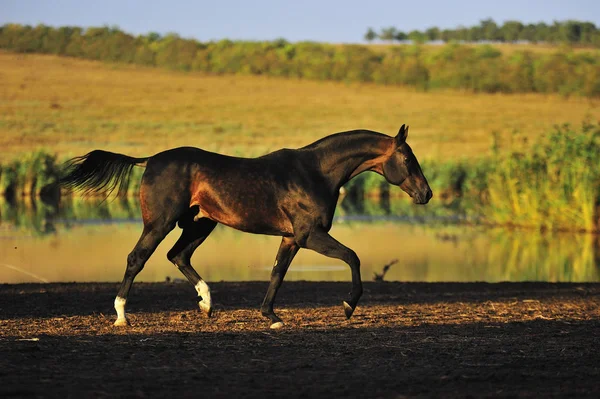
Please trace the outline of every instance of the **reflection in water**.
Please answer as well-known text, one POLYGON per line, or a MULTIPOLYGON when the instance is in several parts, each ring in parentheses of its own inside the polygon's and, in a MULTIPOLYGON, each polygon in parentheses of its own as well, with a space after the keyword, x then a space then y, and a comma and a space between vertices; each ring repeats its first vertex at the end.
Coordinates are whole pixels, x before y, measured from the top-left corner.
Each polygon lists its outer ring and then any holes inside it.
POLYGON ((79 197, 74 198, 66 197, 58 204, 45 202, 37 198, 26 202, 9 202, 0 197, 0 226, 7 225, 27 232, 34 235, 44 235, 56 233, 56 223, 68 226, 79 221, 89 222, 94 221, 103 222, 108 220, 113 221, 136 220, 141 218, 139 204, 135 199, 129 198, 102 201, 98 199, 92 200, 86 200, 79 197))
MULTIPOLYGON (((355 250, 361 259, 363 280, 373 280, 375 275, 382 273, 382 268, 396 258, 398 263, 391 265, 385 276, 385 281, 559 281, 596 282, 600 280, 598 241, 591 235, 553 234, 544 235, 528 232, 465 226, 428 225, 393 221, 351 221, 342 217, 334 225, 331 233, 339 240, 355 250)), ((91 224, 70 221, 54 222, 54 233, 42 235, 3 223, 0 230, 0 282, 11 283, 45 281, 57 282, 72 281, 120 281, 125 268, 125 260, 141 233, 141 222, 126 214, 118 221, 91 224)), ((221 281, 268 280, 271 266, 279 244, 280 238, 242 233, 219 225, 208 239, 195 253, 192 261, 199 273, 208 281, 221 281)), ((307 250, 301 250, 286 276, 286 280, 350 281, 350 270, 341 261, 330 259, 307 250)), ((178 237, 180 229, 175 229, 161 245, 135 281, 163 281, 168 277, 174 280, 183 278, 176 268, 167 261, 166 254, 178 237)))
MULTIPOLYGON (((80 197, 64 197, 59 204, 46 203, 39 199, 33 199, 27 202, 9 203, 0 196, 0 225, 8 224, 36 235, 54 234, 56 232, 55 223, 62 223, 68 226, 79 221, 89 222, 94 221, 102 222, 109 221, 129 221, 141 219, 141 213, 138 201, 134 198, 121 198, 103 201, 99 199, 84 199, 80 197)), ((426 206, 415 206, 406 196, 401 199, 391 200, 385 196, 381 201, 370 199, 352 202, 351 197, 341 201, 336 210, 336 219, 366 220, 382 219, 411 222, 449 221, 453 222, 462 220, 451 210, 439 203, 433 203, 426 206)))

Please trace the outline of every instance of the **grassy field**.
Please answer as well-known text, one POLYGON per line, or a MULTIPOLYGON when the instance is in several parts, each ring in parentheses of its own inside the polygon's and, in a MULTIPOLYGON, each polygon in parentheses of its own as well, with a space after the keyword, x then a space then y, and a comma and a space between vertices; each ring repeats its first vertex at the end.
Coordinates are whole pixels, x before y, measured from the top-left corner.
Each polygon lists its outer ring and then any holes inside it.
POLYGON ((394 135, 402 122, 412 126, 409 141, 419 158, 444 160, 485 155, 490 149, 494 133, 508 141, 515 130, 532 140, 558 123, 580 124, 584 119, 600 120, 600 100, 531 94, 520 95, 476 94, 451 91, 421 92, 411 89, 375 85, 306 81, 248 76, 210 76, 197 73, 180 73, 150 68, 116 65, 52 56, 16 54, 0 52, 0 157, 3 163, 37 149, 44 148, 60 157, 80 154, 98 148, 135 155, 148 155, 172 147, 190 145, 231 154, 258 155, 277 148, 302 146, 328 134, 362 127, 394 135))
MULTIPOLYGON (((499 50, 504 54, 512 54, 521 51, 525 51, 537 54, 551 54, 561 50, 569 49, 577 53, 589 53, 596 54, 600 53, 600 49, 593 47, 589 47, 577 45, 576 46, 564 44, 540 43, 535 44, 531 43, 510 43, 506 42, 502 43, 498 42, 498 43, 489 44, 499 50)), ((373 50, 384 52, 397 47, 409 47, 413 44, 376 42, 368 45, 368 47, 373 50)), ((443 44, 424 43, 420 46, 426 51, 439 49, 443 44)), ((484 44, 478 43, 462 43, 463 45, 471 47, 479 47, 484 44)))

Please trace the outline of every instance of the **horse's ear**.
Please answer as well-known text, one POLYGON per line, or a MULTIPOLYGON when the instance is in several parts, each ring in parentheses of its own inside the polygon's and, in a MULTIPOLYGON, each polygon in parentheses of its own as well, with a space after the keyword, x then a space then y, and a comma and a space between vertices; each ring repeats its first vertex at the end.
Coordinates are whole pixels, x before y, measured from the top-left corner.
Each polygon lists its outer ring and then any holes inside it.
POLYGON ((408 131, 409 127, 404 124, 400 127, 398 134, 395 138, 398 146, 402 144, 406 141, 408 135, 408 131))

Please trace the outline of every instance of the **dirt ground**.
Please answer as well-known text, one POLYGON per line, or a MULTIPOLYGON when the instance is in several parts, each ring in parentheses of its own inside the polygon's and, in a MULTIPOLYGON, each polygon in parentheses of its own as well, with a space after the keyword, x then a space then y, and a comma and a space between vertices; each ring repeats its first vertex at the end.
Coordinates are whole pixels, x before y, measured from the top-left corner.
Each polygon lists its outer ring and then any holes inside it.
POLYGON ((350 288, 350 283, 287 282, 279 292, 276 309, 287 325, 282 330, 272 331, 258 310, 267 286, 267 282, 211 283, 215 312, 210 320, 196 308, 193 288, 183 283, 135 283, 127 305, 132 326, 120 329, 112 326, 115 316, 111 307, 118 284, 52 284, 0 285, 0 397, 308 397, 522 397, 600 397, 600 284, 486 283, 366 283, 364 296, 351 321, 345 320, 341 303, 350 288))

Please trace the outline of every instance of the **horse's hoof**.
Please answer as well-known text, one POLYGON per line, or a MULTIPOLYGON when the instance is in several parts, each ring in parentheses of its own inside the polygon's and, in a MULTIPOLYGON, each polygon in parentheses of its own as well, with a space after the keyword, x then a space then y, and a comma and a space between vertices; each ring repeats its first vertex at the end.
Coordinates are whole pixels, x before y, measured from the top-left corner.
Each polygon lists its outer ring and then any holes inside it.
POLYGON ((276 323, 271 324, 270 329, 281 329, 284 325, 284 323, 280 321, 278 322, 274 322, 276 323))
POLYGON ((205 301, 201 301, 198 303, 201 310, 210 318, 212 315, 212 307, 204 302, 205 301))
POLYGON ((343 301, 344 312, 347 319, 350 319, 354 311, 354 307, 353 309, 346 301, 343 301))
POLYGON ((130 326, 130 322, 125 318, 120 318, 122 319, 117 319, 114 324, 114 326, 121 327, 123 327, 130 326))

